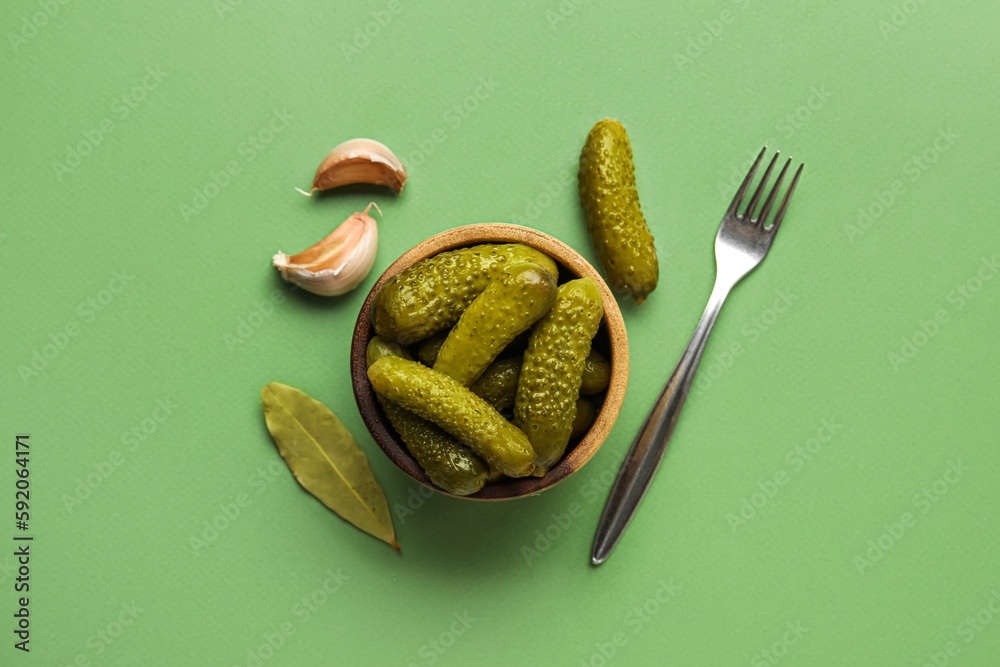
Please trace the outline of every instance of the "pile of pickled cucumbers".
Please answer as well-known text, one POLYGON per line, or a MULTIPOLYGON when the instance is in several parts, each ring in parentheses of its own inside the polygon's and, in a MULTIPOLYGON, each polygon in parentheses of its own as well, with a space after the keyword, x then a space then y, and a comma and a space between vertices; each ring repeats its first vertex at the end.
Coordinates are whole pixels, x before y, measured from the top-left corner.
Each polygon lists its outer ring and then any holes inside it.
POLYGON ((386 417, 428 478, 443 490, 461 496, 477 493, 487 483, 528 476, 544 476, 563 456, 571 442, 583 435, 593 423, 611 375, 609 362, 591 346, 603 316, 603 296, 592 278, 573 279, 559 285, 557 263, 539 250, 520 244, 487 244, 443 252, 415 264, 386 282, 370 303, 375 334, 367 348, 368 376, 386 417))

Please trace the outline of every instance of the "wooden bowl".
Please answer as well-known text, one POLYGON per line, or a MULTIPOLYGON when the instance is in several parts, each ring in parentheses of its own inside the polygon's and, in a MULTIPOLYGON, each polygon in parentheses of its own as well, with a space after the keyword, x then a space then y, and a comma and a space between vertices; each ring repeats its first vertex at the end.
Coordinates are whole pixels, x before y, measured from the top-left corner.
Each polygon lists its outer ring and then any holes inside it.
POLYGON ((604 318, 592 345, 610 361, 612 378, 593 426, 576 444, 571 442, 562 459, 541 478, 529 477, 489 483, 477 493, 463 497, 473 500, 496 501, 534 495, 559 483, 584 465, 603 443, 620 411, 627 386, 629 359, 626 329, 615 298, 597 270, 572 248, 551 236, 530 228, 506 223, 482 223, 455 228, 438 234, 416 245, 390 265, 371 289, 358 316, 351 347, 351 372, 354 394, 362 417, 374 440, 392 461, 413 479, 434 490, 449 495, 431 482, 410 454, 382 412, 367 376, 366 347, 375 334, 370 317, 370 305, 373 297, 386 281, 417 262, 446 250, 486 243, 521 243, 543 251, 559 264, 560 282, 579 277, 591 277, 600 288, 604 302, 604 318))

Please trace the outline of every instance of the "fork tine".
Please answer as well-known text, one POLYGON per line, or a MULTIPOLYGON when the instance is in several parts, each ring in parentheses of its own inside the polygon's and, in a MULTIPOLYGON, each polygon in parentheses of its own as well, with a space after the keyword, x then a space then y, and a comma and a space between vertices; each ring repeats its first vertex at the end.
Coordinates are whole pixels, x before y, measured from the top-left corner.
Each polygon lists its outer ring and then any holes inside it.
POLYGON ((744 213, 744 219, 751 222, 753 221, 753 212, 760 200, 764 189, 768 181, 773 168, 781 151, 776 152, 764 173, 761 180, 750 201, 744 213))
POLYGON ((765 145, 757 157, 741 185, 737 191, 735 196, 727 211, 727 215, 734 214, 741 203, 748 189, 749 185, 764 154, 767 148, 765 145))
POLYGON ((758 220, 761 221, 762 225, 766 222, 766 217, 770 211, 776 198, 786 172, 791 162, 791 158, 789 157, 779 174, 777 179, 767 198, 761 211, 758 220))
POLYGON ((781 223, 801 173, 804 167, 804 163, 802 163, 797 170, 790 185, 776 214, 775 219, 772 225, 773 228, 772 233, 776 233, 781 223))

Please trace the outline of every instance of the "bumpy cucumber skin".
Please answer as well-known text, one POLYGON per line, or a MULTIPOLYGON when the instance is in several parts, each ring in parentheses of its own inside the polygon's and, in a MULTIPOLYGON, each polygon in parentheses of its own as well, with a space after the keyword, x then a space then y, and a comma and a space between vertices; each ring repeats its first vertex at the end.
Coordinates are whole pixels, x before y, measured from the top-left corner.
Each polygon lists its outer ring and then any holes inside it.
POLYGON ((489 470, 485 462, 438 427, 392 401, 379 396, 379 400, 388 419, 413 456, 432 482, 453 495, 464 496, 478 492, 485 484, 489 470))
POLYGON ((535 326, 525 352, 515 402, 513 422, 527 435, 538 457, 536 464, 543 472, 553 465, 563 454, 570 438, 585 363, 603 314, 603 301, 599 288, 591 278, 582 278, 565 283, 559 287, 555 305, 535 326))
POLYGON ((599 393, 609 386, 611 373, 609 363, 600 353, 592 349, 586 360, 581 384, 580 393, 586 395, 591 395, 599 393))
POLYGON ((516 263, 531 262, 540 265, 555 276, 558 270, 555 262, 542 252, 522 244, 493 245, 489 244, 443 252, 415 264, 386 282, 373 299, 371 305, 371 318, 377 334, 385 339, 405 344, 409 344, 428 337, 455 324, 468 306, 502 270, 516 263))
MULTIPOLYGON (((441 347, 451 330, 443 330, 430 337, 419 342, 417 346, 417 359, 422 363, 428 366, 433 367, 441 347)), ((516 337, 502 352, 499 357, 516 356, 520 357, 526 349, 531 330, 526 330, 516 337)))
MULTIPOLYGON (((477 492, 484 486, 489 470, 486 463, 439 428, 396 403, 376 393, 378 399, 386 416, 417 462, 433 483, 453 495, 464 496, 477 492)), ((398 344, 386 341, 377 336, 372 338, 367 347, 366 360, 369 367, 384 356, 394 356, 410 360, 410 354, 398 344)))
POLYGON ((571 439, 574 439, 584 434, 589 429, 596 419, 597 411, 592 401, 584 397, 580 397, 576 403, 576 411, 574 419, 572 423, 571 439))
POLYGON ((532 473, 535 467, 535 454, 525 434, 509 422, 485 401, 451 378, 419 363, 388 355, 376 361, 368 370, 368 376, 376 392, 396 402, 423 418, 434 422, 508 477, 522 477, 532 473))
POLYGON ((448 335, 450 330, 441 331, 426 339, 420 342, 417 348, 417 357, 420 362, 428 366, 433 367, 440 349, 448 335))
MULTIPOLYGON (((513 409, 523 359, 518 356, 501 358, 494 361, 470 387, 473 392, 485 400, 501 413, 513 409)), ((583 374, 580 393, 591 395, 599 393, 608 387, 610 376, 610 366, 603 356, 592 350, 586 361, 583 374)), ((588 401, 591 408, 591 423, 594 415, 592 403, 588 401)), ((586 399, 581 398, 578 402, 578 422, 579 418, 579 404, 586 399)), ((575 432, 576 422, 575 420, 573 438, 578 434, 575 432)))
POLYGON ((509 357, 494 361, 470 387, 471 391, 491 405, 500 413, 513 409, 522 362, 520 357, 509 357))
POLYGON ((511 266, 494 279, 480 295, 465 310, 441 347, 433 368, 466 386, 471 385, 507 345, 518 335, 534 324, 551 309, 556 297, 557 287, 555 275, 535 264, 519 264, 511 266))
POLYGON ((578 180, 579 192, 588 230, 598 259, 613 287, 626 293, 641 304, 656 287, 658 279, 658 262, 653 238, 642 214, 636 191, 631 147, 624 127, 619 121, 608 118, 598 122, 590 131, 581 154, 578 180))

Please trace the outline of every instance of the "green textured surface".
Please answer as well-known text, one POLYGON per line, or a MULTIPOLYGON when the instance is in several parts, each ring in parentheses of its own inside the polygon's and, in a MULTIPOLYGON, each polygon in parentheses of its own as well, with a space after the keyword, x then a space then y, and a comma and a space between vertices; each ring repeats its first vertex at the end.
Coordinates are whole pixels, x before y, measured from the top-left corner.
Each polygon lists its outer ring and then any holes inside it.
POLYGON ((346 665, 668 664, 689 665, 995 665, 1000 652, 998 306, 997 4, 982 1, 838 3, 512 1, 493 7, 461 2, 261 3, 242 2, 90 3, 15 0, 0 9, 4 184, 0 244, 4 281, 0 339, 3 542, 13 537, 14 435, 31 434, 32 497, 31 654, 13 649, 13 546, 0 549, 0 664, 254 665, 346 665), (576 158, 591 124, 606 115, 622 119, 632 140, 639 193, 660 254, 660 285, 644 306, 623 303, 633 362, 626 404, 606 445, 582 472, 537 498, 490 505, 427 497, 376 449, 356 411, 348 380, 348 340, 364 294, 387 263, 434 232, 475 221, 508 220, 538 227, 592 256, 575 193, 576 158), (714 274, 712 242, 720 217, 750 159, 764 142, 807 161, 806 172, 770 258, 736 290, 722 313, 664 465, 620 546, 600 569, 588 566, 589 547, 608 484, 654 396, 680 354, 708 297, 714 274), (395 521, 401 554, 339 520, 297 486, 265 432, 259 395, 271 380, 298 387, 333 408, 366 450, 392 507, 412 506, 395 521), (269 265, 271 253, 306 248, 374 197, 385 212, 375 270, 355 293, 331 300, 290 292, 269 265), (402 197, 359 190, 309 199, 296 194, 332 145, 356 136, 373 136, 396 150, 411 175, 402 197), (744 526, 730 523, 750 498, 762 505, 744 526), (191 547, 212 521, 227 525, 205 546, 191 547), (66 164, 68 147, 98 138, 87 154, 66 164), (887 549, 870 567, 858 561, 879 540, 887 549), (20 372, 46 350, 50 356, 36 376, 20 372), (239 517, 225 520, 225 507, 241 500, 239 517), (267 647, 282 624, 292 634, 267 647))

